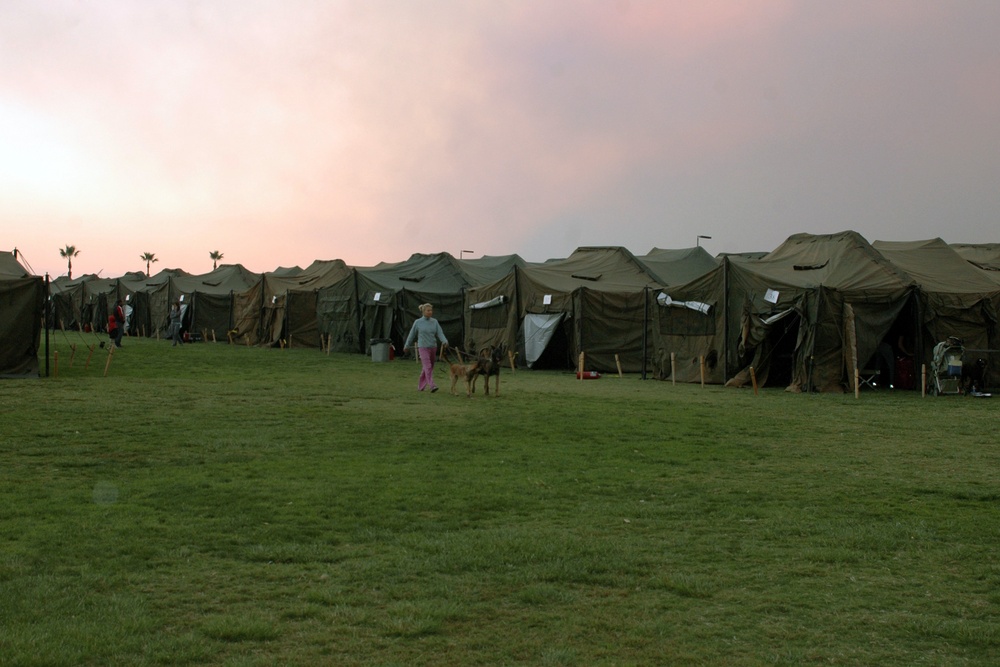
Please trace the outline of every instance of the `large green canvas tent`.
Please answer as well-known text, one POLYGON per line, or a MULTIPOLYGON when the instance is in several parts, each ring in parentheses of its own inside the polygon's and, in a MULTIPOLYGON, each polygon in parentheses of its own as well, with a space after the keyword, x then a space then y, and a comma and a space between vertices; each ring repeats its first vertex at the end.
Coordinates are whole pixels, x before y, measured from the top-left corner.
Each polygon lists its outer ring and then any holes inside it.
POLYGON ((211 340, 225 339, 233 324, 234 316, 234 295, 245 291, 261 280, 261 275, 248 270, 240 264, 224 264, 210 272, 199 275, 176 275, 169 279, 169 289, 171 301, 183 299, 181 303, 184 313, 182 320, 183 329, 195 335, 211 340))
POLYGON ((362 325, 361 334, 367 353, 371 339, 390 339, 398 346, 402 345, 413 321, 420 316, 419 307, 420 303, 433 303, 435 316, 452 346, 462 347, 464 335, 463 318, 463 295, 468 283, 458 261, 446 252, 433 254, 414 254, 405 261, 394 263, 383 262, 373 267, 356 267, 356 287, 362 325))
POLYGON ((92 274, 86 274, 73 279, 62 275, 49 283, 49 309, 47 320, 49 328, 67 330, 80 330, 92 322, 84 317, 84 307, 87 298, 86 283, 98 277, 92 274))
POLYGON ((727 265, 723 263, 683 284, 672 284, 655 291, 650 297, 650 344, 651 370, 655 378, 684 382, 705 382, 711 384, 723 384, 726 380, 724 357, 728 338, 725 280, 727 265))
POLYGON ((84 302, 82 312, 84 321, 90 324, 92 331, 107 331, 108 314, 112 312, 114 305, 118 298, 118 279, 112 278, 102 278, 96 277, 84 283, 84 302))
POLYGON ((264 337, 273 344, 285 339, 286 344, 301 347, 324 347, 329 350, 344 351, 356 351, 357 310, 354 297, 354 273, 343 261, 339 260, 317 260, 299 274, 282 278, 268 276, 266 280, 264 312, 271 315, 270 336, 264 337), (284 326, 277 325, 281 320, 278 310, 270 311, 270 306, 279 309, 284 298, 284 326), (331 295, 350 291, 351 299, 340 300, 331 295), (320 298, 326 292, 328 297, 320 298))
POLYGON ((39 373, 38 360, 39 348, 41 340, 42 320, 46 297, 46 286, 43 277, 31 275, 18 261, 14 252, 0 251, 0 377, 37 377, 39 373))
POLYGON ((850 386, 853 370, 866 365, 903 310, 913 288, 913 280, 887 260, 857 232, 849 231, 832 234, 796 234, 761 259, 723 258, 724 283, 723 292, 728 333, 724 361, 728 384, 739 387, 750 382, 751 365, 760 384, 783 384, 790 391, 841 391, 850 386))
POLYGON ((138 335, 145 335, 150 337, 165 335, 168 329, 170 304, 184 294, 176 285, 175 279, 190 277, 188 273, 180 269, 165 268, 152 276, 146 277, 141 274, 130 274, 119 283, 123 298, 127 297, 133 309, 131 328, 138 335))
POLYGON ((997 323, 1000 312, 1000 283, 991 279, 990 274, 999 272, 985 271, 968 262, 952 247, 939 238, 929 240, 898 242, 874 241, 873 247, 916 282, 917 316, 920 326, 916 336, 918 364, 930 364, 933 345, 954 336, 960 339, 972 355, 978 352, 985 355, 999 345, 997 323))
POLYGON ((565 259, 518 267, 508 275, 491 284, 471 287, 466 293, 466 334, 476 349, 501 343, 516 349, 523 363, 532 368, 572 368, 583 351, 588 370, 615 371, 619 362, 623 371, 637 371, 642 369, 647 328, 646 303, 648 288, 659 286, 659 280, 629 251, 620 247, 582 247, 565 259))

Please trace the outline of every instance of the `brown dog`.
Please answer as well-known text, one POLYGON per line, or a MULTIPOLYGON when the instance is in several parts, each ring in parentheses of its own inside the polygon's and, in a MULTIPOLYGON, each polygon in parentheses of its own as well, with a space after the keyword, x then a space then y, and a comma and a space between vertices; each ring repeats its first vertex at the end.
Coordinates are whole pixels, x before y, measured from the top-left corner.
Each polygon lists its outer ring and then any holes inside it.
MULTIPOLYGON (((469 364, 462 363, 461 356, 457 354, 458 359, 453 363, 449 362, 449 375, 451 379, 451 394, 458 395, 455 388, 460 377, 466 385, 467 397, 471 398, 472 388, 472 383, 479 371, 479 359, 469 364)), ((447 359, 442 349, 442 358, 447 359)))
POLYGON ((451 379, 451 393, 457 396, 456 387, 459 378, 463 379, 466 386, 467 396, 471 398, 472 390, 472 382, 478 373, 479 369, 479 361, 469 364, 463 364, 455 363, 449 365, 449 372, 451 379))
POLYGON ((489 396, 490 377, 494 377, 494 396, 499 397, 500 369, 502 365, 505 347, 501 345, 482 349, 477 361, 478 365, 477 375, 473 378, 472 383, 471 391, 475 392, 475 382, 479 375, 484 376, 486 385, 485 394, 489 396))

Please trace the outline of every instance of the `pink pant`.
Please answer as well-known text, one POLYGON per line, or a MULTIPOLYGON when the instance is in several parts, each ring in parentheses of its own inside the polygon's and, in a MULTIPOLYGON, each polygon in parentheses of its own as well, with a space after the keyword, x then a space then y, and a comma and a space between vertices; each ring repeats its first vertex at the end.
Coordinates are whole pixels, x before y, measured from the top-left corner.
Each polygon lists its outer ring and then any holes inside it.
POLYGON ((433 347, 427 348, 420 347, 418 350, 422 368, 418 383, 418 389, 422 391, 427 387, 436 388, 433 377, 433 373, 436 353, 436 348, 433 347))

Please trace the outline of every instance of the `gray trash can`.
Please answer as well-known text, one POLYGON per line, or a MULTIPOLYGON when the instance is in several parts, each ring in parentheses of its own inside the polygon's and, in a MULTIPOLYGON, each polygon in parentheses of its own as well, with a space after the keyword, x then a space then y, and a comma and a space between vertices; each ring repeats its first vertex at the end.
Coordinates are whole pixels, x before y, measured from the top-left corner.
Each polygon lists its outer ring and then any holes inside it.
POLYGON ((371 339, 370 343, 371 353, 372 362, 389 362, 389 350, 391 339, 379 339, 371 339))

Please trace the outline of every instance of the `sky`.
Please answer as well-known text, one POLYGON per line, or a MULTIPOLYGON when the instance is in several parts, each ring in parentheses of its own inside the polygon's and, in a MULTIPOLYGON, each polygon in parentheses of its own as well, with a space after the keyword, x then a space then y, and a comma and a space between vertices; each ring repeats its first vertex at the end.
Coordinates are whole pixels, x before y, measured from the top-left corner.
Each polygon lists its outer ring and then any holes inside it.
POLYGON ((338 258, 355 267, 402 261, 414 253, 448 252, 458 257, 517 254, 529 262, 567 256, 580 246, 623 246, 639 256, 655 248, 705 247, 711 254, 773 250, 792 234, 857 231, 870 241, 941 238, 950 243, 1000 243, 1000 3, 995 0, 697 0, 420 0, 5 0, 0 11, 0 250, 17 250, 36 274, 66 275, 59 249, 74 245, 73 275, 117 276, 146 268, 142 253, 154 253, 151 272, 176 267, 197 275, 212 270, 212 250, 256 273, 338 258))

